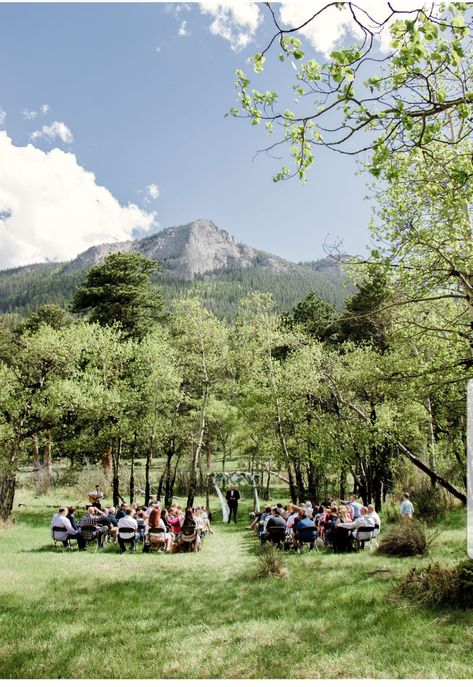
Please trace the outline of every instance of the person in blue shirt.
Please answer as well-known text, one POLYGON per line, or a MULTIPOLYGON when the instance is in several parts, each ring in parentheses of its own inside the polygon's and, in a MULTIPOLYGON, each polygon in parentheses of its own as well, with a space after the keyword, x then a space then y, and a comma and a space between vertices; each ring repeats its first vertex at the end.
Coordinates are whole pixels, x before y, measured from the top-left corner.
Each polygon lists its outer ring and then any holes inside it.
POLYGON ((312 549, 317 537, 317 531, 314 523, 307 515, 306 511, 301 508, 298 516, 294 524, 294 536, 298 544, 309 543, 312 549))
POLYGON ((352 510, 353 512, 353 520, 355 520, 360 517, 361 513, 361 504, 358 503, 356 499, 356 495, 352 494, 354 495, 351 495, 349 500, 347 504, 352 510))
POLYGON ((403 493, 403 500, 400 506, 400 513, 403 518, 404 522, 411 522, 413 516, 414 510, 413 505, 409 499, 409 493, 403 493))

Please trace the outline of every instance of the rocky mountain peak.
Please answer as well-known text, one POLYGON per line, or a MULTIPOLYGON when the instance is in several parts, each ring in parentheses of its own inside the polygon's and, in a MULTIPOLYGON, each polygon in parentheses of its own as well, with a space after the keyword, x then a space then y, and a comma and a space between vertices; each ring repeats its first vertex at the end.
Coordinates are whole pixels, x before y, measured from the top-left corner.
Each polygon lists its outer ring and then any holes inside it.
POLYGON ((248 267, 257 262, 259 266, 274 271, 287 271, 293 266, 289 262, 242 244, 237 244, 233 236, 228 232, 220 229, 211 220, 199 219, 188 224, 164 229, 157 233, 139 240, 93 246, 81 254, 67 266, 67 271, 74 271, 89 268, 103 261, 108 254, 119 252, 137 252, 158 262, 164 274, 176 279, 187 281, 193 280, 196 275, 226 268, 248 267))

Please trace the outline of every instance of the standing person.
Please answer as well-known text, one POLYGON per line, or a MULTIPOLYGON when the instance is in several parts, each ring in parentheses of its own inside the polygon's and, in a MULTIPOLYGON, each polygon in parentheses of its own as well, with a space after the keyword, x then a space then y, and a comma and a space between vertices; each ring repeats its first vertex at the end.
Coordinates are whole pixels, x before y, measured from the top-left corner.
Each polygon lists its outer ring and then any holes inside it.
POLYGON ((349 500, 346 505, 350 508, 352 515, 352 519, 355 520, 361 516, 361 506, 356 499, 356 495, 352 494, 349 499, 349 500))
POLYGON ((226 493, 226 500, 230 511, 229 516, 229 524, 232 517, 233 512, 234 523, 238 522, 237 521, 238 502, 240 498, 240 494, 233 484, 231 484, 229 489, 226 493))
POLYGON ((400 513, 402 517, 405 522, 411 522, 413 517, 414 509, 413 505, 409 499, 409 493, 403 493, 403 500, 400 506, 400 513))

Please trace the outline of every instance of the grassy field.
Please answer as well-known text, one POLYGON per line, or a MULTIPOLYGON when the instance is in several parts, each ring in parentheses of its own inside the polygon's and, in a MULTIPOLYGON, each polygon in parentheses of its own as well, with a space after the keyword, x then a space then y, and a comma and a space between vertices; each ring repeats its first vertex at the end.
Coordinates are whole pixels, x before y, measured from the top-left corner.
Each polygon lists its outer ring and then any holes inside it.
POLYGON ((414 607, 396 597, 396 579, 414 564, 422 566, 435 559, 448 564, 465 557, 465 515, 462 511, 449 514, 429 557, 407 560, 391 559, 368 551, 346 555, 323 553, 286 554, 287 579, 254 579, 257 562, 254 536, 244 529, 246 518, 236 525, 215 524, 216 534, 207 537, 201 553, 176 555, 129 553, 119 556, 111 543, 101 553, 92 548, 86 552, 54 550, 48 530, 51 512, 40 504, 15 511, 17 526, 0 531, 0 678, 469 678, 473 678, 473 612, 450 612, 414 607))

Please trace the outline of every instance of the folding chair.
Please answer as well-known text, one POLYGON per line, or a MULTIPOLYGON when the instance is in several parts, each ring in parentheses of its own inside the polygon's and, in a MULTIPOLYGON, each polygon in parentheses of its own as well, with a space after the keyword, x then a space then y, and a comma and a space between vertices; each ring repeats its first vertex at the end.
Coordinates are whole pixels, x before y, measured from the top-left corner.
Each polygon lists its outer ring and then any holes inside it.
POLYGON ((83 536, 84 544, 84 548, 86 548, 90 541, 96 541, 98 548, 99 544, 98 531, 94 525, 83 525, 80 529, 83 536), (89 534, 92 536, 87 536, 89 534))
POLYGON ((319 554, 319 549, 316 543, 317 541, 317 528, 314 523, 314 526, 310 527, 305 527, 301 529, 296 530, 295 534, 296 540, 297 550, 300 551, 304 548, 304 544, 308 544, 310 550, 315 549, 319 554))
POLYGON ((184 544, 187 550, 192 551, 196 553, 200 550, 200 540, 197 529, 193 526, 183 526, 181 532, 179 539, 179 543, 180 545, 184 544))
POLYGON ((275 525, 267 528, 266 536, 266 540, 270 542, 279 548, 283 548, 286 537, 286 527, 284 526, 275 525))
MULTIPOLYGON (((129 526, 123 526, 118 528, 118 534, 117 539, 118 543, 123 542, 124 545, 129 542, 131 545, 131 550, 136 552, 136 539, 135 537, 136 531, 133 527, 129 526), (122 532, 124 534, 133 534, 133 537, 121 537, 122 532)), ((120 548, 122 550, 121 545, 120 548)))
POLYGON ((69 541, 66 535, 65 539, 60 535, 68 532, 66 526, 53 526, 51 529, 51 535, 54 542, 56 548, 59 541, 65 548, 70 550, 71 546, 69 541))
POLYGON ((161 549, 164 550, 166 549, 166 538, 165 540, 166 529, 163 527, 149 527, 147 535, 143 548, 143 552, 148 552, 151 550, 157 551, 161 549))
POLYGON ((354 532, 354 538, 357 543, 359 548, 364 549, 366 543, 369 544, 371 551, 372 549, 372 539, 375 528, 374 526, 362 526, 357 528, 354 532))

